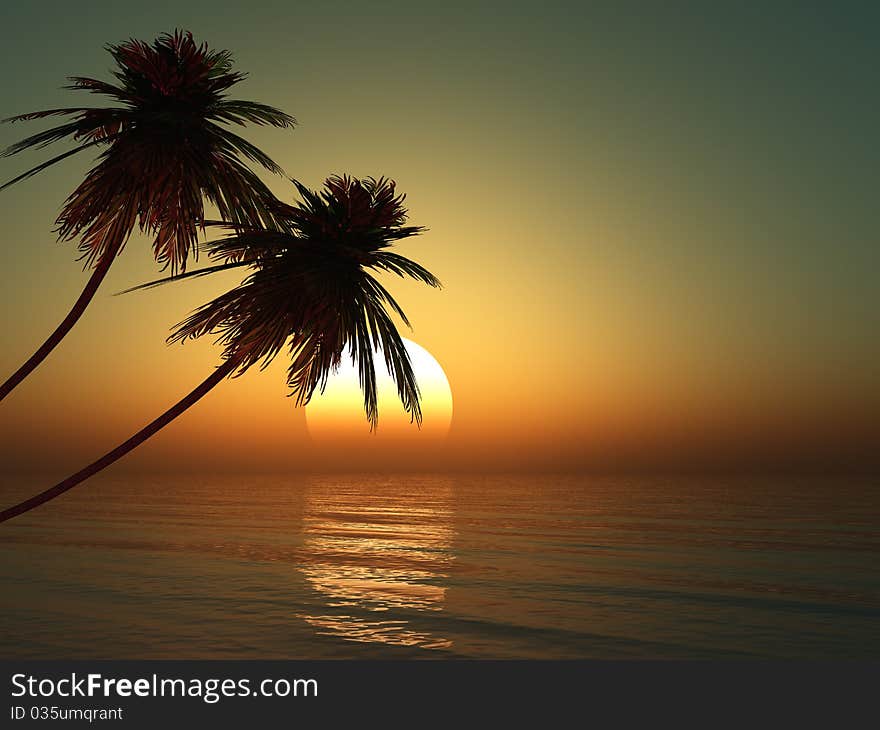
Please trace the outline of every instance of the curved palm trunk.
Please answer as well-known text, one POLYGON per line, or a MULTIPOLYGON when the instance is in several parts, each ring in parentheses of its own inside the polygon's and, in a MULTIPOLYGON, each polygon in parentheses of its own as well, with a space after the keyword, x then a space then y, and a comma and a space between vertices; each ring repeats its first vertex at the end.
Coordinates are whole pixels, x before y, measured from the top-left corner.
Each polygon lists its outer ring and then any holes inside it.
POLYGON ((0 387, 0 402, 37 367, 61 341, 73 327, 82 315, 94 296, 109 270, 115 256, 115 249, 103 257, 93 272, 83 291, 66 317, 56 329, 35 353, 11 376, 0 387))
POLYGON ((145 441, 192 406, 234 370, 236 366, 233 360, 227 360, 188 395, 129 439, 88 466, 49 489, 0 513, 0 522, 4 522, 51 500, 77 485, 113 463, 145 441))

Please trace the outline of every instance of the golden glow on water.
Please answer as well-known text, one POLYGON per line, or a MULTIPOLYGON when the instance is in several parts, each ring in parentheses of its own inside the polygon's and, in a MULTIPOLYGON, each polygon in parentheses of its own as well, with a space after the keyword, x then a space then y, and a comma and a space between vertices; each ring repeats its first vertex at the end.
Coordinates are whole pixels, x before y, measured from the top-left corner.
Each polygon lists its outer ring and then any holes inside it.
MULTIPOLYGON (((390 659, 451 656, 474 659, 874 659, 880 652, 876 613, 880 510, 876 479, 587 477, 582 475, 325 475, 124 476, 110 472, 0 530, 0 621, 15 630, 0 631, 0 656, 16 659, 241 659, 390 659)), ((46 486, 36 477, 0 477, 0 498, 10 504, 46 486)))
POLYGON ((304 577, 321 598, 321 604, 328 612, 300 616, 320 634, 340 637, 352 641, 446 650, 452 646, 451 639, 436 635, 426 627, 425 614, 443 611, 447 589, 444 584, 453 557, 452 491, 450 487, 434 487, 427 504, 415 504, 400 499, 390 484, 381 486, 375 495, 363 490, 347 490, 323 482, 308 489, 304 511, 304 577), (406 617, 410 611, 420 614, 418 629, 406 617))
POLYGON ((452 417, 452 393, 447 377, 437 360, 424 348, 409 340, 403 339, 410 357, 420 391, 423 420, 420 430, 413 422, 403 408, 397 393, 397 388, 385 365, 381 354, 375 355, 379 415, 379 425, 376 433, 371 433, 363 409, 363 396, 359 383, 358 372, 349 355, 345 355, 338 371, 331 376, 323 393, 316 393, 305 409, 308 430, 313 440, 323 444, 345 441, 368 442, 374 447, 377 443, 423 443, 440 441, 446 437, 452 417))

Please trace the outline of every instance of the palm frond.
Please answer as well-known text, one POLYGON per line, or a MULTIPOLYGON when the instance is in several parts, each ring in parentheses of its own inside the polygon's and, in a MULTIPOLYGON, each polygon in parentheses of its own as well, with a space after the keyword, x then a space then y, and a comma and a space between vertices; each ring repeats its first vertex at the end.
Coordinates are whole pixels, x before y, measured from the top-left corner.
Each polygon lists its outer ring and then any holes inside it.
POLYGON ((34 175, 51 166, 63 160, 95 145, 100 143, 103 140, 95 140, 61 154, 23 173, 0 186, 0 191, 34 175))
POLYGON ((234 261, 230 262, 206 267, 193 271, 189 271, 166 277, 132 287, 116 292, 114 296, 121 295, 147 289, 155 288, 162 285, 186 279, 200 277, 243 266, 249 265, 248 262, 234 261))
POLYGON ((27 113, 2 119, 0 123, 14 123, 22 121, 30 121, 45 118, 52 116, 67 116, 75 114, 79 114, 90 111, 100 111, 99 109, 88 107, 75 107, 71 108, 65 108, 51 109, 27 113))
POLYGON ((9 146, 0 152, 0 156, 5 157, 14 155, 28 149, 41 149, 53 143, 61 140, 67 137, 73 137, 78 134, 82 129, 82 124, 78 121, 61 125, 30 136, 20 141, 9 146))
POLYGON ((103 81, 85 77, 67 77, 71 83, 62 87, 62 89, 77 91, 82 90, 100 95, 108 96, 113 99, 126 105, 133 106, 136 102, 136 98, 128 91, 124 88, 118 87, 103 81))
POLYGON ((381 251, 374 254, 370 262, 370 266, 388 271, 403 277, 408 276, 436 288, 443 288, 440 280, 425 268, 410 259, 389 251, 381 251))
POLYGON ((268 125, 283 128, 292 128, 296 126, 297 122, 295 118, 273 107, 260 103, 242 100, 224 100, 217 103, 212 111, 212 117, 220 121, 245 126, 248 122, 260 125, 268 125))

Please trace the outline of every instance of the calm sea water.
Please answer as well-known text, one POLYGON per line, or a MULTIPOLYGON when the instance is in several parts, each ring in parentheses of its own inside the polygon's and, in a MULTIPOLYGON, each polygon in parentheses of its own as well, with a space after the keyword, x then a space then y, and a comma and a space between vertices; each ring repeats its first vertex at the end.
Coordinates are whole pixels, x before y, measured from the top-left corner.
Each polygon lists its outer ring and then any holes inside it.
MULTIPOLYGON (((109 473, 47 506, 0 527, 0 656, 7 658, 179 658, 480 657, 502 658, 879 657, 880 649, 880 483, 862 480, 732 479, 608 479, 573 476, 445 476, 123 477, 109 473)), ((44 480, 8 479, 0 491, 5 503, 45 488, 44 480)))

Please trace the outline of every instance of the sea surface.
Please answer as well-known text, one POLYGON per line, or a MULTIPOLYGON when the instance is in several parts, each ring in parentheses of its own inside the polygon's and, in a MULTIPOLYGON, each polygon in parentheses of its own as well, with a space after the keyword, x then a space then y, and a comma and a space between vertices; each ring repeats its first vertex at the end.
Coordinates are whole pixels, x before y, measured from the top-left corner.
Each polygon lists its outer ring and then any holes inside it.
MULTIPOLYGON (((5 658, 737 658, 880 658, 880 483, 869 479, 605 478, 565 475, 449 475, 121 476, 111 473, 97 477, 42 508, 0 526, 0 657, 5 658)), ((0 488, 5 504, 49 486, 46 480, 7 477, 0 488)))

